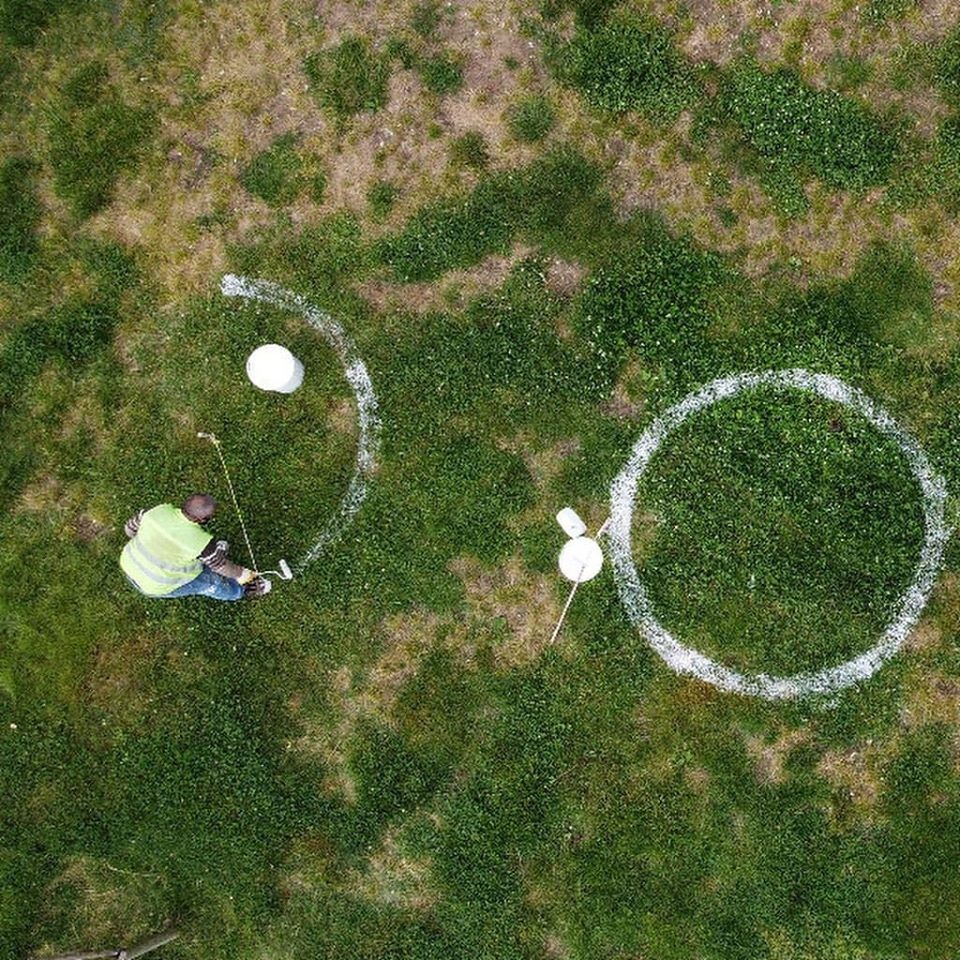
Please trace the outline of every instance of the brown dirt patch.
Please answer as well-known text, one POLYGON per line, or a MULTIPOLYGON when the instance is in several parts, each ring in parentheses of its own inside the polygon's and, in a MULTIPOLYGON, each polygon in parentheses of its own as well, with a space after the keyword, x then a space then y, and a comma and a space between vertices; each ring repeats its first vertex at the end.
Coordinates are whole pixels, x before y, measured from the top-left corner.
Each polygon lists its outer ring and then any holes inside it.
POLYGON ((497 441, 499 448, 521 456, 535 485, 540 488, 547 487, 561 472, 567 459, 579 452, 581 445, 580 439, 576 437, 568 438, 557 442, 547 447, 539 447, 534 437, 527 433, 521 433, 508 439, 501 439, 497 441))
POLYGON ((327 722, 306 718, 301 736, 291 743, 289 748, 301 754, 320 758, 326 767, 321 787, 328 793, 342 796, 348 803, 355 803, 357 794, 356 784, 348 765, 348 745, 359 718, 363 713, 363 706, 357 703, 353 688, 353 674, 349 667, 342 667, 331 674, 328 697, 336 719, 327 722))
POLYGON ((78 856, 67 860, 64 869, 50 884, 41 906, 53 926, 59 926, 58 920, 68 919, 71 941, 58 944, 45 943, 37 948, 38 956, 88 944, 104 946, 128 944, 154 932, 158 920, 153 911, 154 891, 164 878, 158 874, 149 874, 120 869, 94 857, 78 856), (57 918, 57 912, 69 909, 69 918, 57 918))
POLYGON ((900 723, 907 731, 933 724, 942 724, 952 731, 952 740, 955 751, 960 760, 960 679, 937 672, 930 671, 924 673, 910 691, 900 711, 900 723))
POLYGON ((587 276, 588 269, 579 263, 558 258, 550 258, 546 264, 545 285, 550 292, 563 298, 570 298, 578 292, 587 276))
POLYGON ((700 794, 705 793, 712 779, 709 771, 705 768, 698 766, 685 768, 684 775, 684 779, 689 789, 695 793, 700 794))
POLYGON ((413 856, 404 849, 402 837, 393 829, 387 831, 379 848, 371 854, 363 871, 354 871, 348 885, 351 890, 365 899, 381 904, 419 911, 429 910, 439 901, 440 895, 431 883, 431 860, 413 856))
POLYGON ((84 701, 108 714, 121 718, 140 716, 152 700, 150 693, 146 688, 145 677, 153 661, 156 639, 148 634, 133 634, 99 645, 94 652, 95 663, 85 684, 84 701))
POLYGON ((15 511, 19 512, 40 513, 65 510, 67 503, 66 495, 60 480, 53 474, 42 474, 26 485, 16 502, 15 511))
POLYGON ((783 733, 772 742, 762 738, 750 736, 746 737, 746 750, 754 761, 757 780, 763 785, 780 785, 786 781, 787 775, 784 768, 789 755, 794 748, 810 739, 810 732, 803 727, 783 733))
POLYGON ((572 956, 572 951, 568 944, 556 933, 549 933, 543 943, 543 952, 546 958, 550 960, 565 960, 572 956))
POLYGON ((934 623, 924 620, 913 630, 907 639, 905 646, 910 652, 928 652, 936 649, 941 646, 943 639, 942 630, 934 623))
POLYGON ((817 765, 817 773, 826 780, 840 796, 842 805, 849 808, 858 819, 870 821, 878 803, 882 790, 882 777, 878 768, 879 751, 869 741, 852 749, 826 751, 817 765))
POLYGON ((616 383, 609 399, 600 409, 607 415, 619 419, 633 420, 642 416, 646 409, 646 395, 650 374, 649 368, 640 361, 633 358, 627 365, 616 383))
POLYGON ((440 282, 404 284, 382 280, 371 280, 358 285, 358 293, 379 310, 406 310, 414 313, 439 312, 462 307, 481 294, 494 291, 501 286, 516 266, 533 252, 529 246, 517 244, 507 256, 489 256, 474 268, 448 271, 440 282))
POLYGON ((464 557, 451 562, 450 569, 464 581, 471 618, 490 625, 499 620, 506 628, 508 636, 493 649, 494 663, 501 668, 527 666, 538 658, 548 644, 561 607, 556 595, 556 578, 530 572, 516 556, 496 569, 485 568, 474 559, 464 557))
POLYGON ((358 432, 357 423, 358 414, 356 404, 348 398, 338 400, 332 404, 326 418, 327 423, 334 432, 356 438, 358 432))
MULTIPOLYGON (((350 803, 356 801, 356 787, 348 761, 351 740, 359 723, 368 719, 387 726, 394 723, 393 708, 404 686, 417 672, 423 656, 438 643, 438 633, 451 624, 429 611, 416 610, 385 619, 381 629, 385 641, 383 652, 367 671, 358 674, 345 665, 330 674, 327 698, 332 714, 326 718, 305 718, 302 735, 288 747, 306 755, 319 757, 327 768, 323 784, 326 791, 343 796, 350 803)), ((461 632, 456 629, 444 630, 443 643, 450 649, 463 654, 466 649, 461 632)))

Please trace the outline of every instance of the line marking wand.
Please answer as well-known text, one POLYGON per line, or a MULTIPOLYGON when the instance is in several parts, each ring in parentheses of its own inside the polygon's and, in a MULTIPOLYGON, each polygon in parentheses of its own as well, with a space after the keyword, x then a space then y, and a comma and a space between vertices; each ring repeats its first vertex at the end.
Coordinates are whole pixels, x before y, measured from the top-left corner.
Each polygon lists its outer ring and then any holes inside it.
POLYGON ((228 469, 221 450, 221 442, 213 433, 197 432, 198 438, 205 439, 211 442, 216 449, 240 523, 243 534, 250 557, 253 570, 259 570, 247 531, 243 515, 238 503, 228 469))

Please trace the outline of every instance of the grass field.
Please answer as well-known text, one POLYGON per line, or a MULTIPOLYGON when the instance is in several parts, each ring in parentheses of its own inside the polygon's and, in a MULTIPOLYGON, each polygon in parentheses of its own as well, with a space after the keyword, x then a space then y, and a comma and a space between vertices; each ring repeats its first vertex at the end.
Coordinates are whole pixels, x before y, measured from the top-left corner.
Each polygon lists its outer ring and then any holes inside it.
MULTIPOLYGON (((507 5, 426 0, 0 0, 0 960, 120 947, 175 924, 183 936, 155 954, 164 960, 947 960, 960 954, 960 549, 949 540, 932 597, 901 651, 868 680, 828 697, 770 703, 673 673, 628 621, 610 565, 578 594, 557 644, 547 643, 569 586, 556 571, 558 508, 572 504, 595 530, 609 513, 610 484, 653 419, 707 381, 742 371, 800 367, 837 376, 883 405, 917 440, 947 484, 949 524, 960 514, 960 13, 949 0, 697 0, 513 0, 507 5), (125 519, 137 509, 207 489, 223 503, 215 527, 242 560, 242 537, 205 430, 221 436, 260 556, 300 560, 339 507, 357 458, 358 412, 338 356, 298 314, 221 295, 226 272, 278 282, 336 318, 356 345, 375 387, 383 434, 367 497, 352 525, 295 579, 254 604, 144 600, 125 585, 117 566, 125 519), (255 391, 242 372, 247 353, 267 341, 286 343, 306 364, 305 386, 291 397, 255 391)), ((834 666, 872 647, 914 574, 924 536, 920 489, 898 447, 844 407, 813 396, 756 390, 698 412, 667 439, 637 488, 632 554, 661 621, 687 644, 741 672, 787 675, 834 666)))

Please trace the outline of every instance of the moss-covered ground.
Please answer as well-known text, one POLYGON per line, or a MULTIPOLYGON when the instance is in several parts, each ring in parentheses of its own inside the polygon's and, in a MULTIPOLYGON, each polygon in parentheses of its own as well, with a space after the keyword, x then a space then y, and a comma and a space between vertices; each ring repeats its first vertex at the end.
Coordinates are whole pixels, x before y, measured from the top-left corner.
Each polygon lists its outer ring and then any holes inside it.
MULTIPOLYGON (((171 960, 637 960, 947 960, 960 954, 960 553, 951 539, 931 601, 900 653, 869 680, 827 699, 768 704, 673 674, 628 622, 609 567, 579 592, 558 642, 548 642, 568 588, 555 569, 562 536, 552 516, 569 503, 596 529, 608 514, 609 484, 652 419, 705 381, 747 369, 803 367, 836 375, 875 398, 915 435, 948 484, 953 525, 960 474, 960 13, 948 2, 809 0, 769 4, 515 0, 511 3, 261 0, 0 0, 0 958, 118 947, 175 924, 183 935, 156 955, 171 960), (343 538, 262 602, 147 601, 129 589, 116 567, 126 518, 138 508, 208 489, 224 504, 214 525, 242 560, 242 538, 213 452, 196 431, 220 435, 260 556, 299 560, 335 511, 353 472, 358 426, 353 396, 334 352, 298 315, 221 296, 226 271, 277 281, 337 318, 364 357, 379 400, 383 441, 366 502, 343 538), (258 393, 243 376, 246 354, 268 340, 288 344, 307 367, 304 387, 291 397, 258 393)), ((756 392, 695 415, 665 443, 637 492, 633 555, 662 621, 691 645, 741 671, 786 674, 832 666, 872 646, 913 574, 923 534, 919 489, 897 449, 847 410, 808 396, 756 392)))

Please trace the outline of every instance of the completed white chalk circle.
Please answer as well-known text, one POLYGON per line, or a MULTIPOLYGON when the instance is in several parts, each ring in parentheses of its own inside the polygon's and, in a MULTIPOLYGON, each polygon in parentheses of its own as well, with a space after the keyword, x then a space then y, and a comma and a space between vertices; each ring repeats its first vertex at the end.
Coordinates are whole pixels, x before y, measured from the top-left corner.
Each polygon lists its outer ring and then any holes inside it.
POLYGON ((357 402, 359 434, 355 469, 347 490, 332 518, 298 564, 300 571, 338 539, 355 517, 367 495, 369 479, 374 469, 379 447, 381 424, 378 413, 378 406, 369 374, 351 339, 334 319, 298 295, 272 282, 225 274, 221 281, 221 292, 225 295, 263 302, 301 315, 327 342, 343 365, 345 375, 353 390, 357 402))
POLYGON ((946 485, 911 434, 888 413, 860 391, 834 376, 796 369, 747 373, 713 380, 668 409, 650 425, 635 445, 626 464, 611 484, 611 519, 609 529, 609 549, 618 591, 629 618, 668 665, 678 673, 694 676, 723 690, 777 701, 833 693, 867 678, 898 651, 921 614, 934 585, 949 532, 945 519, 946 485), (682 644, 658 621, 633 561, 631 539, 632 517, 638 482, 664 440, 691 415, 722 400, 761 387, 812 393, 855 411, 900 448, 921 489, 925 535, 914 579, 897 601, 894 616, 873 648, 837 666, 787 677, 739 673, 682 644))

